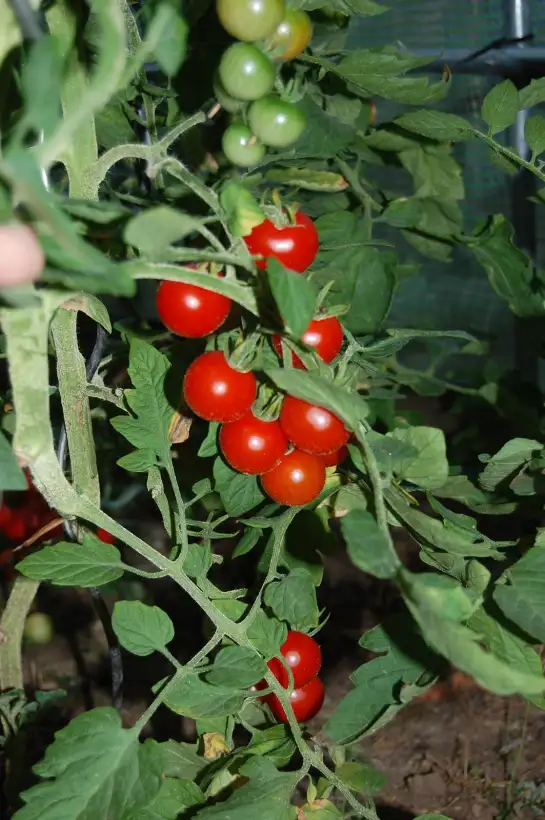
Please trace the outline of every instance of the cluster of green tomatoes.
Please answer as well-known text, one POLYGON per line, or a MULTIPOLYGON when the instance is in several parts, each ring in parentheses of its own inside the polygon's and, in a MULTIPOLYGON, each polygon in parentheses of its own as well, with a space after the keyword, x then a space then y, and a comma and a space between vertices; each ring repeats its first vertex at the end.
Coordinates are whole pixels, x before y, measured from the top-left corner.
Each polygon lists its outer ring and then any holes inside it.
POLYGON ((285 92, 278 93, 278 64, 293 60, 306 48, 312 38, 312 24, 307 12, 286 8, 284 0, 217 0, 217 14, 224 29, 239 41, 229 47, 221 58, 215 85, 215 92, 218 103, 233 116, 233 121, 224 132, 222 145, 225 156, 234 165, 247 168, 260 164, 268 148, 285 149, 297 141, 305 130, 306 118, 301 109, 293 102, 285 98, 285 92))

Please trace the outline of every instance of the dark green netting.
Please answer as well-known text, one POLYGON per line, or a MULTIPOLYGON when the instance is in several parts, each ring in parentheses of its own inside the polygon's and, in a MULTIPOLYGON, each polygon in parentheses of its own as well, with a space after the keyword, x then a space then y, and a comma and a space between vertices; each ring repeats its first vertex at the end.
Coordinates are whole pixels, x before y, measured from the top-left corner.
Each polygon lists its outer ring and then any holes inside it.
MULTIPOLYGON (((407 280, 400 286, 389 320, 391 325, 420 326, 439 329, 458 328, 496 339, 495 354, 512 361, 514 319, 507 307, 491 290, 484 272, 465 252, 459 251, 450 265, 434 261, 424 261, 420 275, 407 280)), ((449 48, 477 50, 508 34, 508 3, 503 0, 390 0, 388 12, 380 16, 353 21, 350 39, 350 46, 369 47, 397 43, 411 50, 436 49, 438 54, 449 48)), ((512 207, 509 178, 491 163, 488 148, 478 141, 458 145, 455 153, 463 168, 466 197, 463 206, 468 231, 490 214, 502 212, 511 217, 512 207)), ((454 75, 451 93, 442 105, 444 109, 478 122, 482 100, 493 84, 501 79, 469 75, 454 75)), ((531 27, 537 43, 545 44, 545 0, 531 2, 531 27)), ((400 110, 397 105, 379 101, 378 108, 379 121, 394 117, 400 110)), ((545 262, 545 222, 541 219, 536 256, 542 266, 545 262)), ((412 253, 398 236, 395 241, 404 256, 412 253)), ((408 193, 389 174, 388 187, 395 185, 400 193, 408 193)))

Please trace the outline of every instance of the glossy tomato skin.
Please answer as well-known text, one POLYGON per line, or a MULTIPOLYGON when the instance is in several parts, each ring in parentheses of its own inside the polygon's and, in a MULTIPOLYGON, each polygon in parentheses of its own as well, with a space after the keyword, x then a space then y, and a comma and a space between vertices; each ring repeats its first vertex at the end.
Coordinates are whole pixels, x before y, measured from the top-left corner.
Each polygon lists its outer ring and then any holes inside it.
POLYGON ((236 123, 229 126, 225 131, 222 138, 222 149, 227 159, 233 164, 242 167, 248 168, 259 164, 265 155, 266 151, 264 144, 256 137, 248 127, 240 123, 236 123))
POLYGON ((286 436, 298 449, 316 456, 323 456, 338 450, 348 441, 350 433, 339 418, 325 408, 314 405, 292 396, 286 396, 283 402, 280 414, 280 424, 286 436))
POLYGON ((302 10, 287 9, 284 17, 278 26, 270 41, 271 47, 275 50, 274 59, 284 61, 292 60, 301 54, 309 44, 312 38, 313 29, 311 20, 308 14, 302 10))
POLYGON ((295 224, 278 228, 268 219, 255 227, 250 235, 243 238, 251 255, 261 255, 266 259, 256 261, 257 268, 266 269, 267 264, 266 258, 272 256, 282 263, 288 269, 303 274, 313 263, 317 255, 319 246, 318 233, 311 219, 305 213, 297 212, 295 218, 295 224))
POLYGON ((195 414, 206 420, 224 423, 235 421, 248 413, 255 399, 257 391, 257 382, 252 372, 244 373, 236 370, 229 365, 223 353, 219 351, 211 351, 203 354, 193 361, 185 374, 183 390, 185 399, 188 405, 195 414))
POLYGON ((96 532, 97 537, 105 544, 112 544, 112 545, 116 543, 116 538, 110 533, 106 530, 102 528, 98 528, 96 532))
MULTIPOLYGON (((343 332, 342 325, 336 317, 328 317, 323 319, 313 320, 301 338, 305 344, 315 349, 319 357, 327 364, 331 363, 341 351, 343 343, 343 332)), ((282 357, 281 337, 275 334, 272 339, 273 346, 277 354, 282 357)), ((292 364, 299 369, 306 369, 300 358, 292 352, 292 364)))
POLYGON ((349 454, 348 448, 345 445, 338 450, 332 453, 322 455, 321 457, 323 462, 326 467, 335 467, 341 464, 348 458, 349 454))
POLYGON ((264 421, 249 413, 237 421, 221 426, 219 434, 219 444, 225 458, 232 468, 241 473, 252 475, 259 475, 273 469, 287 451, 288 443, 278 421, 264 421))
POLYGON ((14 543, 18 544, 24 542, 28 537, 30 528, 24 508, 12 509, 3 506, 2 510, 0 531, 5 538, 14 543))
POLYGON ((264 491, 277 503, 290 506, 304 506, 317 498, 322 491, 325 483, 325 466, 320 458, 295 449, 284 456, 274 468, 262 476, 261 481, 264 491))
MULTIPOLYGON (((290 696, 290 700, 297 722, 306 722, 318 714, 324 702, 325 692, 322 681, 316 677, 304 686, 298 689, 294 689, 290 696)), ((288 723, 288 718, 281 704, 276 695, 271 694, 263 698, 268 705, 278 721, 288 723)))
POLYGON ((248 119, 250 127, 255 135, 267 146, 278 148, 285 148, 296 142, 302 135, 306 125, 306 118, 302 110, 292 103, 283 100, 273 95, 269 95, 258 100, 252 104, 248 113, 248 119))
MULTIPOLYGON (((298 689, 307 684, 317 676, 322 664, 322 656, 320 647, 313 638, 299 631, 290 630, 284 643, 281 647, 280 651, 293 675, 293 688, 298 689)), ((272 673, 283 687, 287 688, 289 684, 289 676, 287 670, 279 659, 273 658, 267 664, 272 673)))
POLYGON ((217 0, 216 5, 218 17, 222 25, 227 32, 237 39, 249 42, 260 40, 268 37, 273 34, 282 21, 285 14, 285 5, 284 0, 217 0))
POLYGON ((202 338, 216 331, 224 323, 228 316, 231 308, 231 300, 217 292, 194 285, 182 282, 164 280, 160 285, 157 292, 156 303, 159 316, 164 325, 172 332, 187 338, 202 338))
POLYGON ((274 85, 276 74, 275 67, 269 58, 255 46, 243 43, 234 43, 222 56, 218 71, 221 84, 229 96, 235 99, 246 101, 256 100, 270 92, 274 85))

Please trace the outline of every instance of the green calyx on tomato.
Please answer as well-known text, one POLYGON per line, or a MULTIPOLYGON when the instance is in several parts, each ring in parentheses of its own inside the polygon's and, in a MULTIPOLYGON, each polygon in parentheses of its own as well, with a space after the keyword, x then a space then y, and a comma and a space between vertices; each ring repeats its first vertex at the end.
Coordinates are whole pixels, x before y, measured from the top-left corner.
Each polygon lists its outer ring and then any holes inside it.
POLYGON ((248 117, 250 126, 254 134, 261 139, 264 144, 276 148, 284 148, 290 146, 300 138, 306 126, 306 118, 303 112, 294 104, 273 95, 269 95, 253 103, 249 111, 248 117))
POLYGON ((219 67, 219 76, 221 83, 227 94, 236 99, 244 101, 251 101, 259 99, 269 93, 275 84, 276 70, 270 59, 254 45, 242 43, 234 43, 223 55, 219 67))
POLYGON ((265 155, 266 151, 264 144, 257 138, 247 126, 239 123, 234 123, 227 128, 223 134, 222 143, 223 152, 228 160, 233 164, 245 168, 252 167, 260 163, 265 155))
POLYGON ((224 29, 235 38, 248 42, 252 42, 266 38, 272 35, 281 23, 285 15, 285 5, 284 0, 217 0, 216 5, 218 17, 224 29))
POLYGON ((269 41, 273 52, 272 56, 276 60, 286 61, 293 60, 302 53, 311 41, 313 31, 311 19, 307 13, 301 10, 287 9, 284 17, 269 41))

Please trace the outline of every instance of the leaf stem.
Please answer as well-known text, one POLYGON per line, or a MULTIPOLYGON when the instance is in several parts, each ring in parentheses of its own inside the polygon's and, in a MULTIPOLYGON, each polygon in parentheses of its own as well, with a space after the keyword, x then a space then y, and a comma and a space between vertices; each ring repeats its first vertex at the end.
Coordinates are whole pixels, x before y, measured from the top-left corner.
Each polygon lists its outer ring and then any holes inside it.
POLYGON ((386 506, 380 473, 375 455, 369 443, 363 423, 360 423, 359 430, 356 431, 356 436, 358 441, 361 445, 366 463, 373 491, 377 523, 387 540, 392 549, 394 549, 393 543, 388 524, 386 506))
POLYGON ((169 457, 166 466, 167 473, 174 493, 178 515, 178 522, 177 527, 181 545, 181 549, 176 561, 182 568, 189 550, 189 544, 186 517, 185 505, 180 492, 179 486, 174 468, 171 452, 169 452, 169 457))

